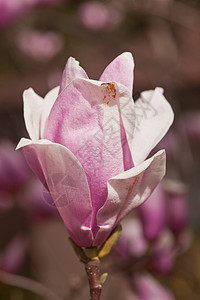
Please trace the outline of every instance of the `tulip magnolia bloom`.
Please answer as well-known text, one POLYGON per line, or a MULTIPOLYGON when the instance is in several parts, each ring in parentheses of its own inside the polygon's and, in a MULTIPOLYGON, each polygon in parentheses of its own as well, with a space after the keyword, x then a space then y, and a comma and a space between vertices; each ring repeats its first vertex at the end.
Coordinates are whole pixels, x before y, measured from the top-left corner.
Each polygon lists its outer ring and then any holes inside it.
POLYGON ((24 114, 26 126, 31 139, 22 139, 17 148, 24 147, 25 155, 30 166, 49 190, 64 222, 69 234, 76 244, 83 247, 98 246, 105 241, 111 232, 124 217, 137 206, 145 201, 165 174, 165 154, 164 150, 159 151, 152 157, 144 161, 151 150, 165 134, 173 120, 173 113, 171 107, 164 97, 162 89, 157 88, 153 91, 144 91, 135 105, 132 98, 133 74, 134 63, 131 53, 124 53, 119 56, 106 68, 98 81, 88 79, 86 72, 82 69, 74 58, 69 58, 64 71, 60 88, 56 88, 51 91, 42 99, 31 89, 24 91, 24 114))

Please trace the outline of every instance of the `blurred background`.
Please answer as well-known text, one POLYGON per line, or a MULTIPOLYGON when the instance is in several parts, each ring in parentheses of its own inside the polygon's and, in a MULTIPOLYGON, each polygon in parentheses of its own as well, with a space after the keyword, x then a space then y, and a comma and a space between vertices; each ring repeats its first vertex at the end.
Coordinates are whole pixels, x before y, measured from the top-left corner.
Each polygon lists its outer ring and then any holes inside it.
POLYGON ((27 137, 23 118, 22 95, 24 90, 31 87, 42 97, 52 88, 59 85, 64 67, 68 57, 72 56, 78 60, 91 79, 98 79, 106 66, 117 56, 127 50, 133 54, 135 61, 134 92, 133 99, 137 99, 140 92, 157 87, 163 87, 167 98, 175 111, 175 121, 169 132, 157 147, 166 149, 168 158, 166 179, 161 186, 162 194, 156 194, 146 201, 149 205, 135 212, 124 226, 127 231, 113 254, 104 260, 102 269, 110 273, 103 291, 102 299, 131 299, 136 300, 169 299, 200 299, 200 191, 199 187, 200 157, 200 2, 193 0, 178 1, 172 0, 111 0, 103 1, 59 0, 0 0, 0 231, 0 299, 74 299, 87 298, 88 289, 83 267, 73 252, 67 240, 67 232, 56 210, 51 204, 51 200, 44 199, 44 189, 29 169, 20 151, 14 150, 21 137, 27 137), (153 214, 152 207, 156 207, 158 213, 154 219, 158 228, 154 236, 148 233, 152 221, 148 216, 153 214), (163 206, 158 208, 158 204, 150 205, 157 197, 163 201, 163 206), (159 223, 158 215, 163 215, 165 222, 159 223), (158 293, 152 294, 151 288, 158 293), (130 226, 130 219, 135 223, 130 226))

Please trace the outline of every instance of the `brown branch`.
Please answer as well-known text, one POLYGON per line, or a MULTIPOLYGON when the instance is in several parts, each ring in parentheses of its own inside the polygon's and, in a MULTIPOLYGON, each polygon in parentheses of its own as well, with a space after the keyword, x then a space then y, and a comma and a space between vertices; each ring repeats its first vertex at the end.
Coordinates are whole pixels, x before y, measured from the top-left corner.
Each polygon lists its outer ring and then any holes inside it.
POLYGON ((165 10, 159 10, 153 9, 149 10, 148 14, 157 17, 159 17, 166 20, 177 24, 182 26, 195 32, 200 33, 199 24, 200 26, 200 13, 198 9, 193 8, 188 5, 178 1, 179 2, 172 2, 172 4, 165 10))
POLYGON ((100 262, 99 259, 93 259, 95 260, 91 260, 85 264, 85 267, 88 278, 90 290, 90 295, 89 300, 99 300, 100 298, 102 287, 102 286, 100 283, 99 272, 100 274, 99 266, 100 262))

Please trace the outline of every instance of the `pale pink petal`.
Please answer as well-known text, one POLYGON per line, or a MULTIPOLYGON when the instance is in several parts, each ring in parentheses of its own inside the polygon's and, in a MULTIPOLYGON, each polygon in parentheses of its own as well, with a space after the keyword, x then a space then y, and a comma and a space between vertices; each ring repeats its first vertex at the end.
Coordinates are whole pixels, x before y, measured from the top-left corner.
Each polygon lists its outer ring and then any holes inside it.
POLYGON ((54 88, 48 92, 44 98, 43 107, 41 118, 41 138, 44 138, 45 136, 45 131, 48 118, 51 110, 57 98, 59 90, 59 87, 56 87, 54 88))
POLYGON ((118 88, 120 96, 119 100, 120 102, 120 107, 121 121, 122 125, 120 129, 121 129, 121 137, 123 150, 124 158, 123 156, 124 162, 124 169, 125 171, 133 167, 134 166, 133 161, 131 150, 134 146, 134 139, 135 121, 136 117, 135 112, 134 101, 133 103, 132 97, 127 88, 126 90, 123 85, 118 84, 118 88))
POLYGON ((36 143, 23 139, 17 148, 24 145, 24 151, 27 161, 31 167, 48 189, 60 214, 71 237, 78 245, 87 247, 91 246, 93 237, 91 230, 92 208, 90 197, 90 192, 85 173, 81 165, 75 156, 64 146, 45 140, 40 140, 36 143))
POLYGON ((67 62, 64 70, 63 73, 62 79, 60 87, 60 92, 74 80, 74 79, 79 78, 83 78, 88 79, 88 77, 85 71, 79 64, 79 62, 72 57, 70 57, 67 62))
MULTIPOLYGON (((131 96, 127 88, 119 84, 111 83, 103 83, 81 79, 76 79, 69 85, 68 85, 58 97, 56 102, 50 114, 47 126, 47 132, 46 137, 47 139, 65 146, 75 155, 82 165, 87 176, 88 182, 90 187, 92 203, 94 212, 93 219, 95 224, 95 217, 98 210, 104 203, 107 197, 107 183, 108 179, 124 171, 124 169, 133 165, 129 149, 127 145, 127 138, 123 124, 125 116, 121 117, 122 102, 128 106, 133 105, 131 96), (125 161, 128 154, 130 162, 125 161)), ((133 129, 134 119, 132 124, 126 126, 133 136, 133 129)), ((94 235, 96 229, 94 224, 94 235)))
POLYGON ((162 231, 166 223, 166 212, 165 199, 165 195, 163 190, 161 186, 161 184, 159 184, 155 189, 151 195, 138 209, 139 214, 143 227, 144 236, 151 242, 157 239, 162 231))
POLYGON ((25 124, 30 137, 33 140, 37 140, 41 138, 44 138, 44 136, 46 125, 47 120, 52 107, 57 97, 59 88, 57 87, 52 90, 46 95, 44 99, 38 95, 30 88, 29 89, 24 91, 23 97, 24 101, 24 114, 25 124))
POLYGON ((165 151, 161 150, 155 154, 155 155, 136 167, 135 167, 112 178, 108 182, 108 196, 106 201, 103 207, 99 211, 97 215, 97 225, 99 226, 100 230, 99 230, 95 240, 95 245, 101 244, 107 237, 112 229, 130 212, 136 207, 143 203, 147 199, 163 177, 165 173, 165 166, 166 160, 165 151))
POLYGON ((163 91, 161 88, 157 88, 153 91, 146 91, 142 93, 140 98, 136 101, 135 106, 135 110, 136 116, 134 136, 133 141, 134 145, 132 149, 132 153, 134 164, 136 165, 144 161, 150 152, 157 144, 161 140, 168 130, 172 123, 174 115, 171 107, 163 95, 163 91))
POLYGON ((26 128, 28 132, 30 137, 32 140, 36 140, 40 138, 40 126, 41 122, 40 122, 42 110, 43 108, 43 98, 36 94, 32 88, 28 88, 30 89, 24 91, 23 95, 24 105, 24 116, 26 128))
POLYGON ((104 71, 100 78, 100 81, 105 82, 117 82, 122 84, 128 88, 131 95, 132 95, 133 85, 134 65, 134 61, 131 53, 127 52, 124 52, 112 61, 107 67, 104 71))

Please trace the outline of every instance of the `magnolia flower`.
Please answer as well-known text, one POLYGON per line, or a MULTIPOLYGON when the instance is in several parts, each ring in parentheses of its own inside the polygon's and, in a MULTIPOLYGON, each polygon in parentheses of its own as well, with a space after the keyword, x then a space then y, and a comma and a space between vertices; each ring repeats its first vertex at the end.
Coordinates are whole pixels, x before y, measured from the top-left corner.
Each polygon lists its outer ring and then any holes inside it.
POLYGON ((98 246, 102 244, 121 220, 132 210, 146 200, 165 174, 165 151, 161 150, 149 159, 145 160, 148 154, 165 134, 173 121, 173 113, 169 104, 163 95, 163 91, 160 87, 150 91, 143 92, 135 105, 132 98, 133 75, 134 63, 131 53, 124 53, 119 56, 106 68, 98 81, 88 79, 86 72, 82 69, 74 58, 69 58, 64 71, 60 87, 55 88, 46 95, 44 99, 39 96, 31 89, 24 91, 24 115, 26 127, 31 139, 22 138, 17 148, 24 147, 25 156, 32 169, 48 189, 63 220, 70 236, 78 245, 83 247, 98 246))

